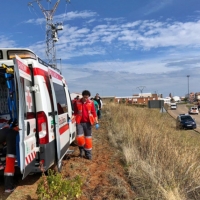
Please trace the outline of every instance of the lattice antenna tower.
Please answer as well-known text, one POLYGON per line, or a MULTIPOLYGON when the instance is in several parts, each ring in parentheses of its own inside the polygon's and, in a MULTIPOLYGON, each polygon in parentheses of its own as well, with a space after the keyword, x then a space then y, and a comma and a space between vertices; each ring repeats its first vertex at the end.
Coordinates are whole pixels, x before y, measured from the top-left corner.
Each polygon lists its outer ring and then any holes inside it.
MULTIPOLYGON (((46 19, 46 52, 47 58, 49 63, 52 67, 57 68, 56 55, 56 50, 55 43, 58 42, 59 38, 58 37, 58 31, 63 30, 63 24, 61 23, 53 23, 53 16, 57 8, 60 1, 61 0, 57 0, 57 1, 52 9, 44 9, 44 8, 40 2, 42 0, 36 0, 28 3, 28 6, 33 6, 32 3, 35 2, 36 2, 43 13, 46 19)), ((48 3, 51 3, 51 0, 47 0, 48 3)))

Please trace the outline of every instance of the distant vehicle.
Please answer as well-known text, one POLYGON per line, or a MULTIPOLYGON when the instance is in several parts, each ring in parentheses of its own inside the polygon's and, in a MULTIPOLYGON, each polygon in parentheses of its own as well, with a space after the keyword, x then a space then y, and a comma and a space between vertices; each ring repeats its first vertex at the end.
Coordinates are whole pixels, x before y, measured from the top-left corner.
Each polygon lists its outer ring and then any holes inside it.
POLYGON ((191 107, 189 110, 189 114, 197 114, 197 116, 199 112, 198 107, 191 107))
POLYGON ((179 96, 174 96, 173 99, 175 102, 180 102, 181 100, 179 96))
POLYGON ((190 115, 186 114, 181 114, 177 117, 176 122, 176 128, 179 129, 196 129, 197 126, 195 121, 190 115))
POLYGON ((171 103, 170 106, 171 110, 176 110, 177 108, 177 104, 175 103, 171 103))
POLYGON ((158 98, 158 100, 164 100, 164 104, 170 105, 171 99, 167 98, 158 98))

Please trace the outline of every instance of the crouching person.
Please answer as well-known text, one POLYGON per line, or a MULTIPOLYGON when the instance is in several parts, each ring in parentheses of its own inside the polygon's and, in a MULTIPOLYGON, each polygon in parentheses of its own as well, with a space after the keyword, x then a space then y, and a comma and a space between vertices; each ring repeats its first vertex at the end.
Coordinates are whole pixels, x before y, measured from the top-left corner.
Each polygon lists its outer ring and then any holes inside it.
POLYGON ((1 162, 0 165, 0 169, 4 169, 4 180, 5 192, 8 193, 12 192, 14 189, 14 178, 15 168, 16 150, 16 137, 18 133, 19 129, 17 125, 18 124, 13 124, 11 128, 10 128, 9 124, 7 124, 2 128, 0 130, 0 143, 6 143, 7 147, 6 158, 6 162, 5 169, 1 162))

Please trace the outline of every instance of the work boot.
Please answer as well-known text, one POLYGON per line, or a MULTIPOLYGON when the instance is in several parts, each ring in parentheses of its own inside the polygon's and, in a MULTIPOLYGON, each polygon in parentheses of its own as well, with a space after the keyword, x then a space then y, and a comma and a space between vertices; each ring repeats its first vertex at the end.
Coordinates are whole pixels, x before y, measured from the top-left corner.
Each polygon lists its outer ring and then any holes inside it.
POLYGON ((3 192, 7 193, 11 193, 16 189, 14 188, 12 189, 5 189, 5 191, 3 192))
POLYGON ((4 176, 4 181, 5 189, 5 193, 12 193, 10 192, 14 191, 15 187, 14 186, 14 176, 4 176))
POLYGON ((85 153, 84 148, 83 147, 79 147, 80 153, 79 155, 82 159, 84 157, 85 153))
POLYGON ((92 156, 86 156, 86 159, 91 160, 92 160, 92 156))
POLYGON ((85 150, 85 153, 86 159, 91 160, 92 160, 92 154, 91 150, 85 150))

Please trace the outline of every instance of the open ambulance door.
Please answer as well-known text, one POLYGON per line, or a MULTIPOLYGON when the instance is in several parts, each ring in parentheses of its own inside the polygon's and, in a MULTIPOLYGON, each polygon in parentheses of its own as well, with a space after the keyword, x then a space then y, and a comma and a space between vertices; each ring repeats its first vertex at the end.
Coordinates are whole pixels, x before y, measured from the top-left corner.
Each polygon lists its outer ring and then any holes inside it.
POLYGON ((62 160, 65 155, 66 154, 70 144, 70 135, 68 117, 68 109, 67 98, 65 90, 65 86, 62 81, 62 76, 57 72, 51 68, 49 66, 48 71, 49 77, 52 93, 53 99, 54 115, 53 113, 54 123, 54 129, 56 140, 57 160, 57 166, 59 171, 61 171, 62 165, 62 160))
POLYGON ((23 175, 23 179, 32 171, 35 166, 36 156, 36 148, 37 150, 36 143, 36 121, 35 106, 34 95, 32 91, 33 82, 32 73, 31 69, 27 65, 26 61, 21 59, 16 55, 14 59, 14 73, 16 81, 16 87, 18 91, 17 97, 18 103, 17 108, 18 106, 18 113, 19 135, 19 144, 20 158, 20 162, 18 165, 20 166, 20 170, 23 175))
POLYGON ((75 117, 72 106, 72 103, 69 90, 68 89, 67 85, 65 81, 66 80, 63 80, 63 84, 64 86, 65 92, 67 96, 68 102, 67 100, 68 106, 68 115, 69 121, 68 119, 69 124, 70 136, 70 144, 75 140, 76 136, 76 122, 75 117))

